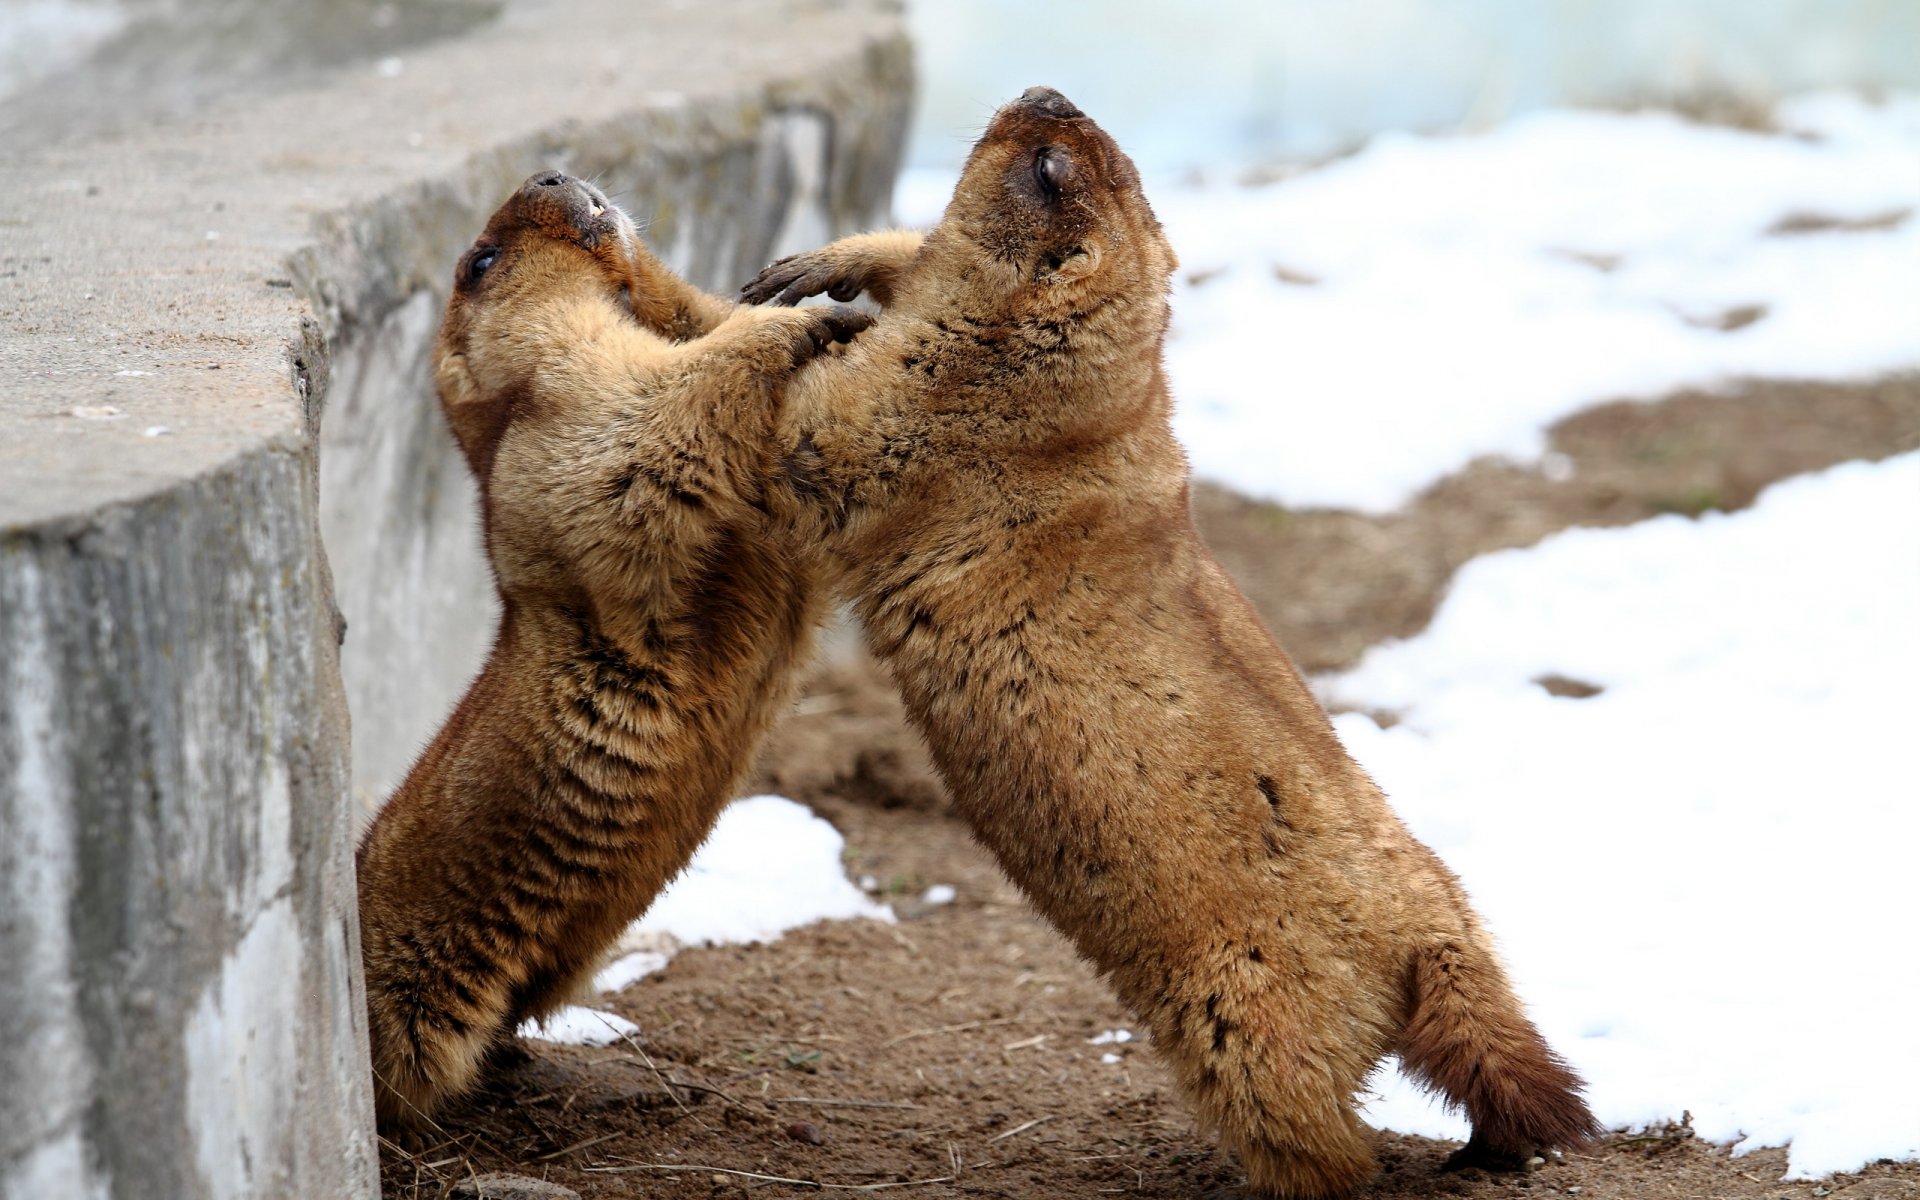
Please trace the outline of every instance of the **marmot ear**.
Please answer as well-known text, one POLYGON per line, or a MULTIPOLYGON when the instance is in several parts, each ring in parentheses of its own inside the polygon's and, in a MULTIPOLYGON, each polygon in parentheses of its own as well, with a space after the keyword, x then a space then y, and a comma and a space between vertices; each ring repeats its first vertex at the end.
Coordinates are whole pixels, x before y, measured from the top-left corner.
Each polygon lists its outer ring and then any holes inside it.
POLYGON ((1088 242, 1076 247, 1064 256, 1051 274, 1050 280, 1065 282, 1089 277, 1097 272, 1101 264, 1102 254, 1098 245, 1088 242))
POLYGON ((509 405, 501 399, 490 400, 483 396, 467 368, 465 355, 447 354, 441 358, 436 370, 436 383, 443 413, 458 445, 476 476, 484 485, 509 412, 509 405))

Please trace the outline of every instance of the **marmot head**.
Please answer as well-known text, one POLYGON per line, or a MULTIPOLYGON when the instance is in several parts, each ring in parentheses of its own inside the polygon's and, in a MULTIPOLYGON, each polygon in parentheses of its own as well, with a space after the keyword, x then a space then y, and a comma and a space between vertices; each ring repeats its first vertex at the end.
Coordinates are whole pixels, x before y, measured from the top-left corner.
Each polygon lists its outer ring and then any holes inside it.
POLYGON ((965 246, 953 247, 986 267, 974 276, 980 286, 1014 298, 1023 313, 1084 311, 1091 297, 1164 297, 1178 261, 1141 189, 1138 171, 1109 135, 1057 90, 1036 86, 999 110, 971 153, 954 196, 929 246, 934 251, 957 237, 965 246))
POLYGON ((435 350, 436 384, 449 423, 484 492, 498 446, 539 365, 535 339, 525 336, 529 314, 564 313, 568 300, 579 299, 582 313, 602 317, 616 308, 631 313, 636 256, 643 254, 633 222, 592 185, 555 171, 537 172, 500 207, 455 267, 452 291, 435 350), (535 307, 524 303, 537 297, 543 302, 535 307))

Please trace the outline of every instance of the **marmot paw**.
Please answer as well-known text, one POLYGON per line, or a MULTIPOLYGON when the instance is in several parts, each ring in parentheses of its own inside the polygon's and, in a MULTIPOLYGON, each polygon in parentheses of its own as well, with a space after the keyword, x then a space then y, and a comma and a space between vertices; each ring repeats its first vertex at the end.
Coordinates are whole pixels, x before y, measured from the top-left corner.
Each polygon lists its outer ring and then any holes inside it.
POLYGON ((756 305, 771 300, 776 304, 790 306, 805 298, 823 293, 836 301, 845 302, 855 299, 866 287, 863 279, 846 273, 830 259, 816 252, 794 255, 778 260, 762 270, 755 278, 742 287, 740 294, 743 302, 756 305))

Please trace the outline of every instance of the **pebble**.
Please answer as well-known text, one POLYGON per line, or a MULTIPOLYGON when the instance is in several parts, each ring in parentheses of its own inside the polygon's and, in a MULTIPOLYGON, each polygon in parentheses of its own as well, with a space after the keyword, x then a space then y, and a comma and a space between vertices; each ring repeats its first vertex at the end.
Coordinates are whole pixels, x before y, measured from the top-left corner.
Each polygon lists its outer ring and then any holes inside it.
POLYGON ((794 1141, 816 1146, 824 1144, 824 1136, 814 1123, 803 1121, 796 1121, 786 1127, 786 1135, 794 1141))

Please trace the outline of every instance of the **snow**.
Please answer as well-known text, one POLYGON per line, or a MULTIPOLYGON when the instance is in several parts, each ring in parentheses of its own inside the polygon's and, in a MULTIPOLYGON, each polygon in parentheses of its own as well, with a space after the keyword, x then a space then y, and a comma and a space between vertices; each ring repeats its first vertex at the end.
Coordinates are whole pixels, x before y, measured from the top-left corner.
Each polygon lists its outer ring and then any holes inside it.
POLYGON ((1920 97, 1879 111, 1828 97, 1782 113, 1827 134, 1822 141, 1703 127, 1664 115, 1555 112, 1519 119, 1479 138, 1379 137, 1357 156, 1272 186, 1171 189, 1154 197, 1183 265, 1168 353, 1181 433, 1200 474, 1283 504, 1389 511, 1479 454, 1535 460, 1551 422, 1595 403, 1714 385, 1743 376, 1862 378, 1920 364, 1920 218, 1887 230, 1779 234, 1768 231, 1796 214, 1864 222, 1920 206, 1920 97), (1731 331, 1713 325, 1744 310, 1759 319, 1731 331))
POLYGON ((1132 1041, 1134 1035, 1128 1030, 1122 1029, 1107 1030, 1087 1040, 1089 1045, 1100 1045, 1126 1043, 1132 1041))
POLYGON ((804 806, 779 796, 757 796, 735 801, 722 814, 712 834, 683 873, 656 900, 646 914, 629 929, 632 936, 663 935, 682 945, 715 945, 773 941, 786 932, 821 920, 863 918, 894 922, 892 908, 872 900, 847 879, 840 858, 844 843, 838 831, 804 806))
POLYGON ((523 1022, 518 1031, 520 1037, 572 1045, 606 1046, 640 1034, 639 1026, 617 1014, 576 1005, 566 1005, 556 1010, 543 1020, 523 1022))
MULTIPOLYGON (((1785 101, 1774 116, 1785 133, 1761 134, 1690 124, 1670 115, 1551 111, 1518 118, 1479 136, 1380 135, 1353 156, 1266 186, 1149 181, 1148 192, 1182 261, 1167 352, 1179 433, 1199 475, 1287 505, 1389 511, 1478 455, 1538 460, 1553 421, 1601 401, 1656 396, 1750 376, 1856 379, 1920 365, 1920 143, 1920 95, 1874 105, 1834 93, 1785 101), (1780 222, 1812 216, 1893 227, 1782 234, 1780 222), (1759 314, 1736 329, 1715 326, 1759 314)), ((937 219, 953 176, 920 170, 901 180, 895 209, 910 224, 937 219)))
MULTIPOLYGON (((771 942, 787 932, 821 920, 865 918, 892 923, 896 918, 890 907, 871 900, 847 879, 840 860, 844 842, 837 830, 802 805, 782 797, 762 795, 735 801, 723 811, 712 833, 685 870, 622 935, 622 952, 592 978, 594 992, 617 992, 666 967, 673 953, 684 946, 771 942)), ((584 1045, 607 1045, 639 1029, 614 1013, 568 1005, 542 1022, 525 1021, 517 1031, 522 1037, 584 1045)))
POLYGON ((670 960, 670 955, 661 952, 641 950, 623 954, 596 973, 592 982, 593 989, 601 993, 620 991, 641 979, 664 969, 670 960))
POLYGON ((926 906, 943 906, 951 903, 956 899, 957 893, 953 886, 944 884, 936 884, 926 888, 920 900, 926 906))
MULTIPOLYGON (((1335 719, 1346 745, 1385 787, 1406 823, 1459 873, 1495 932, 1542 1029, 1587 1078, 1597 1115, 1613 1128, 1654 1124, 1690 1110, 1698 1134, 1745 1150, 1791 1143, 1789 1178, 1815 1178, 1880 1158, 1920 1158, 1920 1040, 1912 1010, 1920 989, 1920 904, 1912 733, 1914 680, 1920 677, 1920 453, 1876 464, 1852 463, 1773 486, 1746 512, 1561 533, 1530 549, 1492 554, 1467 564, 1424 634, 1373 649, 1353 671, 1323 682, 1331 702, 1401 716, 1389 730, 1356 712, 1335 719), (1551 673, 1602 687, 1587 700, 1552 696, 1533 681, 1551 673)), ((1369 1118, 1387 1127, 1435 1136, 1462 1137, 1465 1130, 1389 1072, 1369 1118)))

